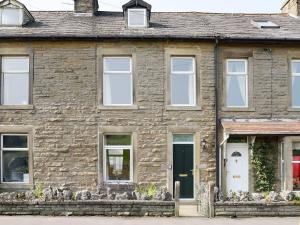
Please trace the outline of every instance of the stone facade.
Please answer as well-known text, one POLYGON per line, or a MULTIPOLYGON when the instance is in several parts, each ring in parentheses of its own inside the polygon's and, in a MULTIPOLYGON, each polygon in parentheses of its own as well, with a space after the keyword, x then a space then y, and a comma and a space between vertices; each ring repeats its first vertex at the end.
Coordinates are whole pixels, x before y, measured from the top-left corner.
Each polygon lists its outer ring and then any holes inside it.
POLYGON ((214 57, 212 43, 195 42, 184 44, 179 42, 137 41, 99 42, 42 42, 35 41, 28 43, 9 43, 1 42, 0 48, 11 49, 12 54, 18 48, 32 49, 34 62, 33 67, 32 105, 26 109, 12 109, 2 108, 0 112, 0 123, 2 127, 14 126, 22 129, 23 126, 32 126, 32 147, 33 167, 32 172, 33 184, 25 188, 30 188, 34 184, 40 183, 45 187, 50 186, 59 186, 65 183, 73 189, 87 189, 94 190, 103 182, 102 169, 102 145, 101 134, 109 131, 121 132, 128 129, 135 134, 134 165, 134 183, 153 183, 159 186, 168 186, 172 192, 172 173, 170 169, 172 162, 171 145, 168 136, 178 128, 183 132, 192 132, 197 133, 198 144, 203 137, 207 142, 207 148, 202 153, 197 147, 196 169, 195 174, 197 183, 215 180, 215 108, 214 57), (98 51, 105 48, 126 49, 131 49, 136 56, 135 79, 135 106, 131 108, 106 108, 101 106, 98 101, 101 85, 97 84, 98 76, 97 67, 98 51), (167 109, 165 80, 167 76, 165 48, 197 49, 200 56, 200 63, 198 72, 202 76, 199 88, 201 95, 199 107, 188 109, 167 109))
MULTIPOLYGON (((247 120, 274 121, 278 120, 285 121, 299 121, 299 109, 291 108, 291 77, 290 66, 291 60, 299 58, 299 48, 294 46, 276 46, 271 44, 262 46, 253 44, 250 44, 246 47, 238 45, 224 45, 220 46, 219 63, 219 74, 218 79, 219 97, 221 104, 218 112, 220 120, 247 120), (226 59, 236 59, 238 58, 248 59, 248 64, 249 68, 248 75, 248 88, 249 108, 226 108, 225 97, 226 80, 225 65, 226 59)), ((291 168, 292 148, 290 143, 283 137, 286 135, 272 135, 266 134, 259 139, 264 139, 278 147, 274 154, 277 159, 275 162, 276 174, 277 178, 275 188, 277 191, 283 188, 286 190, 292 190, 292 175, 291 168), (281 180, 281 157, 280 153, 281 143, 285 143, 283 159, 285 160, 285 175, 284 180, 281 180), (282 183, 285 183, 286 187, 281 187, 282 183)), ((249 191, 254 191, 254 181, 252 174, 251 166, 250 164, 249 179, 249 191)), ((224 191, 226 188, 226 170, 222 163, 222 185, 224 191)), ((219 134, 219 144, 224 140, 222 125, 218 130, 219 134)), ((248 144, 251 137, 256 135, 248 135, 248 144)))

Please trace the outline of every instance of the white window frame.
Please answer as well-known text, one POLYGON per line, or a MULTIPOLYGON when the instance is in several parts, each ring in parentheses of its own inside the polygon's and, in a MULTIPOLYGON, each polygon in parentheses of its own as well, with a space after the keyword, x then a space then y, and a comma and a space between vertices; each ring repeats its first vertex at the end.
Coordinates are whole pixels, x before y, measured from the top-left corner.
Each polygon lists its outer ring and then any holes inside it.
POLYGON ((128 9, 128 27, 133 28, 145 28, 147 25, 147 13, 146 9, 140 8, 130 8, 132 9, 128 9), (133 25, 131 24, 130 15, 131 12, 142 12, 144 15, 143 25, 133 25))
POLYGON ((4 104, 4 92, 5 94, 4 78, 5 74, 10 74, 10 76, 22 74, 23 75, 27 75, 28 81, 28 91, 27 96, 28 94, 27 103, 25 104, 18 104, 18 106, 29 105, 30 103, 30 58, 29 56, 21 55, 23 56, 13 55, 6 56, 4 55, 5 56, 0 56, 1 62, 1 100, 1 105, 6 105, 8 104, 4 104), (4 71, 3 66, 4 68, 3 59, 5 59, 6 58, 16 58, 21 59, 19 58, 28 59, 29 66, 27 67, 29 68, 28 71, 22 71, 22 70, 10 72, 4 71))
POLYGON ((226 62, 226 107, 231 108, 248 108, 249 106, 249 90, 248 85, 249 81, 248 66, 248 60, 246 59, 227 59, 226 62), (246 86, 245 95, 246 99, 245 101, 245 105, 243 106, 230 106, 228 103, 228 77, 231 76, 242 76, 246 78, 245 81, 246 81, 245 88, 246 86), (229 72, 229 62, 245 62, 245 71, 243 72, 229 72))
POLYGON ((24 11, 20 8, 10 8, 6 7, 4 8, 0 8, 0 25, 3 26, 21 26, 23 24, 24 16, 24 11), (2 23, 3 17, 2 19, 3 15, 2 12, 4 12, 2 11, 6 9, 15 9, 19 10, 19 20, 17 24, 4 24, 2 23))
POLYGON ((171 67, 170 72, 171 70, 170 79, 170 100, 171 106, 180 107, 192 106, 196 106, 197 99, 196 92, 196 85, 197 87, 196 80, 196 61, 194 56, 171 56, 171 67), (193 76, 193 80, 194 86, 193 88, 194 102, 190 104, 173 104, 172 87, 173 86, 172 83, 173 79, 172 78, 173 75, 179 75, 177 74, 182 75, 184 74, 188 76, 193 76), (193 63, 193 70, 191 71, 173 71, 173 59, 192 59, 193 63))
MULTIPOLYGON (((27 134, 8 133, 4 133, 2 134, 1 135, 1 150, 0 148, 1 154, 1 181, 0 183, 5 184, 28 184, 31 182, 4 182, 3 179, 3 152, 11 152, 9 151, 18 152, 27 152, 28 154, 28 160, 29 158, 29 135, 27 134), (3 136, 26 136, 27 138, 27 148, 4 148, 3 145, 3 136)), ((28 166, 28 171, 29 169, 29 164, 28 166)))
POLYGON ((115 183, 120 184, 125 183, 125 184, 134 182, 133 181, 133 135, 131 134, 125 133, 127 134, 118 134, 114 133, 112 134, 111 133, 103 135, 103 144, 104 142, 103 149, 103 173, 104 171, 103 177, 105 182, 108 183, 115 183), (129 173, 130 175, 130 179, 128 180, 110 180, 108 179, 107 168, 107 150, 130 150, 130 169, 129 173), (123 135, 130 135, 131 137, 131 145, 106 145, 106 136, 109 135, 116 135, 114 136, 123 135))
POLYGON ((104 57, 103 58, 103 77, 102 81, 103 93, 103 105, 106 106, 121 106, 119 107, 126 106, 132 106, 133 104, 133 74, 132 61, 132 57, 130 56, 123 56, 125 57, 119 56, 106 56, 104 57), (105 76, 113 76, 114 74, 118 74, 116 75, 123 74, 130 75, 131 80, 130 84, 131 84, 130 90, 131 96, 130 103, 128 104, 108 104, 106 101, 106 95, 105 76), (106 70, 105 65, 105 60, 108 59, 112 59, 110 58, 119 59, 129 59, 130 61, 130 70, 128 71, 112 71, 106 70))
POLYGON ((300 73, 293 73, 293 65, 294 61, 296 63, 300 63, 300 60, 292 60, 291 63, 291 93, 290 91, 291 95, 291 104, 292 108, 299 109, 300 109, 300 105, 298 106, 294 106, 293 103, 293 78, 296 77, 300 77, 300 73))

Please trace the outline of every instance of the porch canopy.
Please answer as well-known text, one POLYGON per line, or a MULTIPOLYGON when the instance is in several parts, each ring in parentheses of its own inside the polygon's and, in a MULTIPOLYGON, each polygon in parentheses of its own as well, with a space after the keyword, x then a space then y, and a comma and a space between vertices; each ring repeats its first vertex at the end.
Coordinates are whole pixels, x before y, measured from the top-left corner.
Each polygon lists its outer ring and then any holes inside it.
POLYGON ((300 135, 300 121, 253 121, 249 122, 249 121, 245 122, 237 121, 222 121, 222 125, 225 133, 228 135, 290 135, 300 135))

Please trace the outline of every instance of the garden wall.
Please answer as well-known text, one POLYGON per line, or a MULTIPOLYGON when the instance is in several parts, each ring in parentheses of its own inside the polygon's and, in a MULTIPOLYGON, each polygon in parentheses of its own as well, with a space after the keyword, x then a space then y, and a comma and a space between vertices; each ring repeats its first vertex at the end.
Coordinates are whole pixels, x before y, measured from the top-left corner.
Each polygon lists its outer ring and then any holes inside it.
POLYGON ((158 216, 169 217, 174 216, 175 202, 149 201, 69 201, 67 202, 0 202, 0 215, 32 215, 55 216, 158 216))
POLYGON ((300 203, 282 202, 265 203, 251 202, 241 202, 235 203, 231 202, 221 203, 217 202, 219 203, 215 203, 215 216, 236 217, 251 217, 256 216, 261 217, 292 216, 300 216, 300 203))

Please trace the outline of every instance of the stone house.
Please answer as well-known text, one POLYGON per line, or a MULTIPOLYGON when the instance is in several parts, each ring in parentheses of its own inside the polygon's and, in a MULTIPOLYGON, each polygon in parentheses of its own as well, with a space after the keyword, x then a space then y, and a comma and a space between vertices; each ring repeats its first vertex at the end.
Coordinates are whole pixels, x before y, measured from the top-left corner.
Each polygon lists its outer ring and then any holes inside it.
POLYGON ((95 189, 102 184, 120 188, 136 183, 166 186, 172 193, 174 181, 181 180, 181 198, 195 200, 202 184, 212 181, 225 190, 253 190, 253 181, 249 164, 250 151, 247 143, 255 142, 256 138, 265 138, 279 145, 275 152, 278 174, 281 178, 277 185, 285 184, 281 188, 293 189, 291 168, 293 149, 297 149, 300 131, 298 66, 300 31, 298 15, 299 1, 288 1, 282 9, 283 13, 267 14, 172 13, 152 12, 149 4, 141 0, 133 0, 122 6, 123 12, 99 12, 97 0, 74 0, 74 11, 63 12, 37 11, 29 12, 24 5, 15 0, 5 0, 0 3, 1 104, 0 109, 1 159, 0 168, 1 173, 0 190, 28 189, 39 183, 45 186, 69 185, 73 189, 95 189), (230 166, 228 154, 233 148, 237 156, 245 153, 247 157, 240 157, 236 164, 230 166), (233 170, 232 178, 242 181, 232 185, 228 169, 233 170), (239 145, 232 145, 231 140, 239 139, 239 145))

